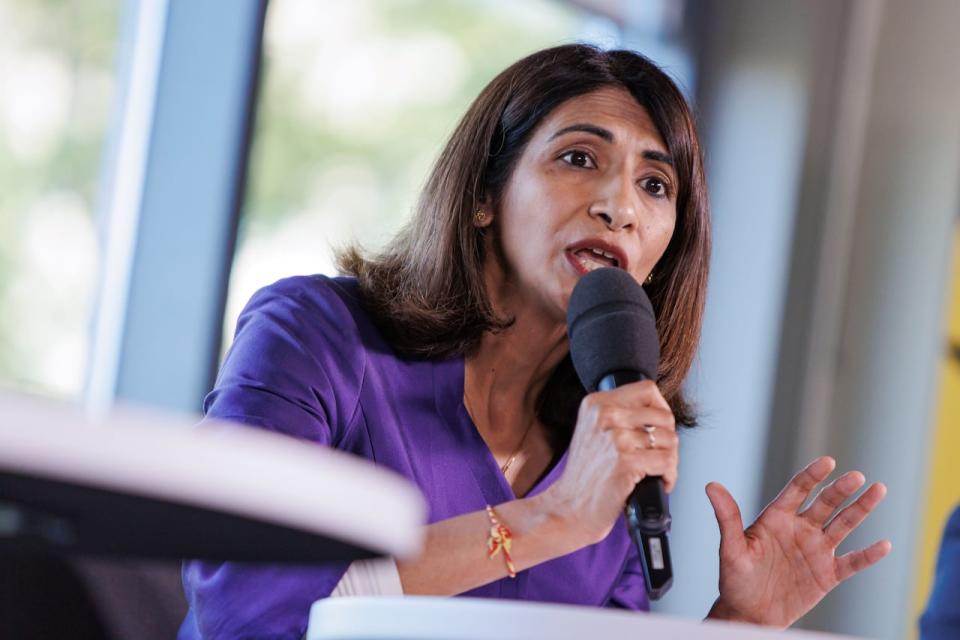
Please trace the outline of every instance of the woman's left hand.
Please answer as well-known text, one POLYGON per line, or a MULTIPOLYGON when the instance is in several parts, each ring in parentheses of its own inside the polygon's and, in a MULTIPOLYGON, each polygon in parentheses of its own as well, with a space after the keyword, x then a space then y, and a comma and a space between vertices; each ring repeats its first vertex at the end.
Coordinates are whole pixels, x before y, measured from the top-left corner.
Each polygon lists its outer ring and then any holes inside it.
POLYGON ((881 483, 874 483, 856 500, 831 518, 840 505, 865 483, 864 475, 856 471, 846 473, 825 487, 806 510, 799 509, 813 491, 834 469, 835 461, 827 456, 815 460, 791 480, 777 498, 766 507, 754 524, 744 530, 739 507, 727 490, 719 483, 710 483, 706 489, 721 531, 719 596, 708 617, 748 622, 785 628, 812 609, 822 598, 841 582, 877 562, 888 554, 891 548, 890 541, 881 540, 864 549, 836 556, 835 549, 863 521, 885 496, 887 488, 881 483))

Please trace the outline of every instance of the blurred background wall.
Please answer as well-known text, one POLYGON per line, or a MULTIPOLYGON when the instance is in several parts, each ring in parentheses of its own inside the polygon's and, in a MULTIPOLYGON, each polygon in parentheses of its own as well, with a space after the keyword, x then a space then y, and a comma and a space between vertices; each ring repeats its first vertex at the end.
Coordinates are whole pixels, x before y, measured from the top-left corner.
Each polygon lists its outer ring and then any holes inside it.
MULTIPOLYGON (((948 510, 960 500, 960 281, 957 230, 960 166, 960 42, 955 37, 960 5, 952 0, 290 0, 232 2, 169 0, 0 0, 0 385, 98 408, 120 400, 197 413, 243 304, 256 289, 286 275, 333 271, 331 250, 353 240, 375 249, 403 224, 434 156, 469 102, 496 73, 527 52, 572 40, 638 50, 667 68, 694 105, 705 146, 714 214, 715 249, 702 347, 689 382, 703 425, 684 436, 680 484, 673 500, 676 583, 657 609, 690 618, 703 616, 716 596, 718 535, 702 486, 712 479, 726 483, 751 519, 801 465, 824 452, 888 485, 889 498, 844 549, 889 536, 894 554, 830 595, 800 626, 881 638, 911 637, 928 591, 934 551, 948 510)), ((99 567, 90 580, 152 580, 157 571, 105 578, 99 567)), ((167 568, 161 579, 175 584, 175 569, 167 568)))

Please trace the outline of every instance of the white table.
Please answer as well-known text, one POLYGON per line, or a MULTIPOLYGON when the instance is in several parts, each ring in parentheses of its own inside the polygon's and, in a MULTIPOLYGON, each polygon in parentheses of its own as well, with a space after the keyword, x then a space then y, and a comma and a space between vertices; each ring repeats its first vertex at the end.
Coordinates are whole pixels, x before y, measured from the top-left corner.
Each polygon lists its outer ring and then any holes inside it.
POLYGON ((319 601, 312 606, 306 640, 528 640, 540 638, 554 640, 626 639, 687 640, 692 638, 707 640, 837 640, 850 637, 801 631, 782 632, 754 626, 719 622, 702 622, 656 615, 578 606, 483 599, 419 597, 357 597, 353 598, 332 598, 319 601))
POLYGON ((152 557, 221 557, 268 561, 317 561, 378 555, 404 557, 419 552, 426 514, 425 501, 417 488, 405 478, 354 456, 259 429, 212 423, 196 428, 199 417, 126 409, 92 417, 71 405, 0 391, 0 543, 18 549, 152 557))

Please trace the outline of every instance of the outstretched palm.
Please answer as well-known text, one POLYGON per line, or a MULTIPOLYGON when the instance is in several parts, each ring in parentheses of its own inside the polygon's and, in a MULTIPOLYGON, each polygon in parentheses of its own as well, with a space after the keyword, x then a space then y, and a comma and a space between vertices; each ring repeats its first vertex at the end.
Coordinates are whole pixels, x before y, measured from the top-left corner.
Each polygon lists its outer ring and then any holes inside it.
POLYGON ((882 559, 890 550, 890 543, 885 540, 838 557, 834 554, 837 546, 862 522, 884 497, 887 489, 880 483, 873 484, 856 500, 831 518, 841 504, 864 484, 864 476, 857 471, 846 473, 825 487, 806 510, 798 511, 811 493, 833 470, 835 463, 829 456, 814 461, 792 479, 776 499, 765 508, 754 524, 744 530, 739 508, 725 488, 715 482, 707 486, 707 492, 716 514, 721 533, 720 560, 720 595, 710 617, 729 618, 780 627, 787 627, 807 612, 842 581, 882 559))

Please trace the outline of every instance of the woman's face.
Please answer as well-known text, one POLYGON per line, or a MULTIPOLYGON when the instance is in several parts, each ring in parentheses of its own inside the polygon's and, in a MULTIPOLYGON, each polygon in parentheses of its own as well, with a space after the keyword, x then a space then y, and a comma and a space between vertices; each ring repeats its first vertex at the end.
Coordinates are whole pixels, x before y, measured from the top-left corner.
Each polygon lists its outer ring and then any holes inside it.
POLYGON ((602 266, 615 266, 626 270, 640 283, 649 275, 667 247, 675 227, 677 178, 666 146, 646 111, 622 88, 606 88, 571 99, 557 107, 535 130, 508 181, 497 215, 502 266, 506 279, 526 301, 540 304, 546 313, 563 322, 571 291, 581 275, 602 266))

